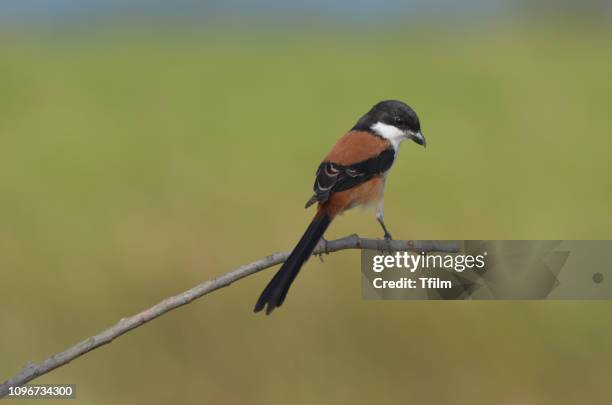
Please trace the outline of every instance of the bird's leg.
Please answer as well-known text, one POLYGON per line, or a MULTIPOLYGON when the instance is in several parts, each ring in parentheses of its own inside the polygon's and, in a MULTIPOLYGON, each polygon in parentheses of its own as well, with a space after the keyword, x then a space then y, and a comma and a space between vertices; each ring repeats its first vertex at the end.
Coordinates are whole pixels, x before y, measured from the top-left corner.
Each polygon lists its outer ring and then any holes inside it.
POLYGON ((378 221, 383 229, 384 233, 384 239, 387 240, 391 240, 393 239, 391 235, 387 229, 382 219, 378 219, 378 221))
POLYGON ((383 229, 384 233, 384 238, 387 243, 387 251, 388 253, 392 253, 391 245, 392 237, 385 225, 384 222, 384 215, 383 202, 381 201, 378 206, 376 217, 378 221, 383 229))
POLYGON ((376 217, 378 221, 383 229, 384 233, 384 238, 387 240, 392 240, 392 237, 385 225, 384 222, 384 207, 382 201, 381 201, 378 206, 376 217))

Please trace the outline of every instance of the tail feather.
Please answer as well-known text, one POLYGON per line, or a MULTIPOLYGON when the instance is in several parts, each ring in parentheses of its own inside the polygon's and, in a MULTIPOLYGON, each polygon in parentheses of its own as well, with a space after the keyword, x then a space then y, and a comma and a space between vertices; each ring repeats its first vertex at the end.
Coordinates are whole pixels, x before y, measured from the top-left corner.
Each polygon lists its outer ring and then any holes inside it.
POLYGON ((277 307, 281 306, 292 283, 303 265, 308 259, 331 222, 331 218, 325 213, 318 212, 300 240, 293 250, 288 258, 263 291, 255 305, 254 312, 260 312, 267 304, 266 313, 269 314, 277 307))

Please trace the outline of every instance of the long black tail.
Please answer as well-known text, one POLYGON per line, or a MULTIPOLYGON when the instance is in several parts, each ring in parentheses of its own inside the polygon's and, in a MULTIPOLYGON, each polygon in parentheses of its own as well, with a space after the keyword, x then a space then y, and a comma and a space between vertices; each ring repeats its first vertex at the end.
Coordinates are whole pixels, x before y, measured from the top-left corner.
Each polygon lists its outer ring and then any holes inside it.
POLYGON ((302 237, 287 259, 263 291, 258 300, 253 311, 259 312, 267 305, 266 314, 270 314, 275 308, 281 306, 292 283, 303 265, 308 259, 331 222, 330 217, 326 214, 319 212, 312 221, 302 237))

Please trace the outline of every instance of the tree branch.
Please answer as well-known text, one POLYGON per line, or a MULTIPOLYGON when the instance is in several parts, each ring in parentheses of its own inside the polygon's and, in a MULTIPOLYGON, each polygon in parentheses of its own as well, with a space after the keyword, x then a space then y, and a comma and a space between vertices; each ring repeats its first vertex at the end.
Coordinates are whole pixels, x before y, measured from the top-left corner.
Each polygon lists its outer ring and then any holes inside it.
MULTIPOLYGON (((53 355, 39 364, 29 363, 17 374, 4 382, 0 387, 0 398, 7 395, 11 386, 19 386, 64 365, 88 352, 111 342, 116 338, 172 310, 190 303, 194 300, 250 275, 283 262, 288 258, 290 252, 273 253, 264 258, 237 268, 221 276, 207 281, 177 295, 167 298, 159 303, 132 316, 121 319, 118 323, 94 336, 88 338, 58 354, 53 355)), ((448 242, 426 241, 413 241, 366 239, 360 238, 356 235, 351 235, 343 238, 319 244, 313 254, 329 253, 349 249, 367 249, 384 251, 399 250, 406 250, 416 252, 456 252, 457 248, 454 243, 448 242)))

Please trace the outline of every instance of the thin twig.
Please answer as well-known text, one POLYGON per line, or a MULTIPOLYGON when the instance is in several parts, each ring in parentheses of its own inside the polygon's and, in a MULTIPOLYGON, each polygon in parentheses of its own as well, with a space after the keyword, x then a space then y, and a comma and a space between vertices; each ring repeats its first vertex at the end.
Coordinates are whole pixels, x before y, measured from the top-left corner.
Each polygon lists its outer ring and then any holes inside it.
MULTIPOLYGON (((93 336, 88 338, 58 354, 53 355, 39 364, 29 363, 17 374, 4 382, 0 387, 0 398, 7 395, 11 386, 19 386, 64 365, 88 352, 111 342, 116 338, 172 310, 185 305, 196 299, 250 275, 285 261, 290 252, 273 253, 264 258, 240 267, 221 276, 207 281, 177 295, 170 297, 151 307, 135 315, 122 319, 113 326, 93 336)), ((352 235, 328 242, 317 247, 313 254, 329 253, 349 249, 367 249, 383 251, 400 250, 406 250, 416 252, 456 252, 457 248, 454 243, 448 242, 426 241, 413 241, 366 239, 360 238, 356 235, 352 235)))

